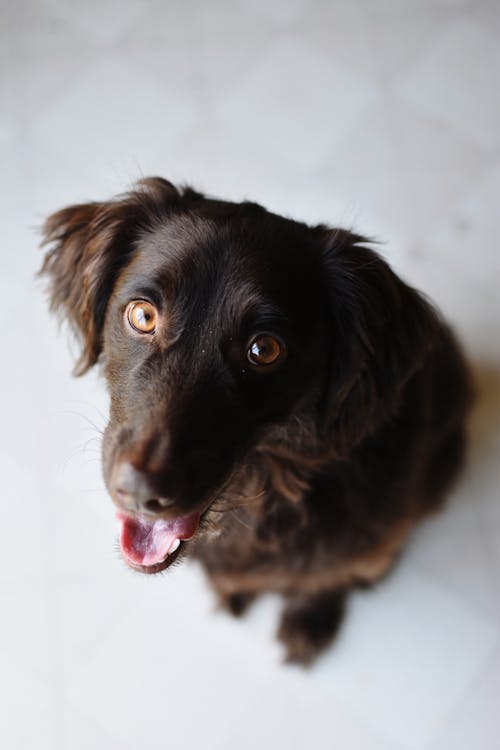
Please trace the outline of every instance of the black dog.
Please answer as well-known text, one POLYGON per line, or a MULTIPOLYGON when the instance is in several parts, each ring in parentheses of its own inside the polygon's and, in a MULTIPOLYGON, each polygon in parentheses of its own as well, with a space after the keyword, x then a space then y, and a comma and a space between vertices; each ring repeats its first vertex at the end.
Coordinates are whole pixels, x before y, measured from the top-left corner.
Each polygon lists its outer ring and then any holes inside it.
POLYGON ((84 345, 75 373, 81 374, 101 359, 111 395, 110 418, 103 441, 104 480, 119 513, 122 554, 129 565, 148 574, 165 569, 176 557, 192 555, 201 560, 223 604, 237 615, 261 591, 280 591, 287 599, 279 631, 289 659, 309 663, 331 639, 339 626, 347 590, 376 581, 387 572, 416 520, 438 507, 464 459, 464 423, 470 400, 469 374, 451 333, 431 306, 417 292, 402 282, 360 236, 324 226, 311 227, 273 214, 253 203, 236 204, 206 198, 190 189, 179 190, 163 179, 151 177, 117 200, 68 207, 49 217, 44 228, 45 242, 51 244, 41 272, 49 277, 51 307, 69 320, 84 345))

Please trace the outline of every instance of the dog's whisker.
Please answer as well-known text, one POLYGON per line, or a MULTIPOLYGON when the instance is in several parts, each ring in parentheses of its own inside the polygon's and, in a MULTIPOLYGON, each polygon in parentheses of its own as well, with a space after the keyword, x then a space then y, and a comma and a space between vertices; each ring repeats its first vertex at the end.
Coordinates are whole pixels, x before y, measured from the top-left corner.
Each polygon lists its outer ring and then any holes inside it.
POLYGON ((102 437, 94 437, 89 438, 85 443, 83 448, 85 456, 88 453, 94 453, 101 456, 102 452, 101 447, 92 447, 92 442, 98 441, 100 445, 102 442, 102 437))
POLYGON ((79 412, 72 410, 62 410, 55 413, 60 416, 62 415, 66 416, 67 415, 77 416, 87 422, 91 428, 95 431, 102 437, 104 434, 104 430, 99 428, 92 420, 85 415, 79 412))
POLYGON ((225 512, 237 508, 249 506, 256 504, 265 497, 267 493, 264 491, 257 495, 246 497, 240 497, 239 501, 232 496, 227 496, 221 495, 210 507, 210 509, 219 512, 225 512), (225 506, 221 508, 213 507, 220 503, 225 506))
POLYGON ((82 400, 75 400, 71 403, 73 403, 94 411, 102 422, 103 430, 109 418, 93 403, 82 400))
POLYGON ((236 508, 237 509, 233 509, 233 518, 234 518, 244 527, 248 530, 252 531, 253 529, 252 525, 247 522, 244 521, 238 513, 238 509, 236 508))

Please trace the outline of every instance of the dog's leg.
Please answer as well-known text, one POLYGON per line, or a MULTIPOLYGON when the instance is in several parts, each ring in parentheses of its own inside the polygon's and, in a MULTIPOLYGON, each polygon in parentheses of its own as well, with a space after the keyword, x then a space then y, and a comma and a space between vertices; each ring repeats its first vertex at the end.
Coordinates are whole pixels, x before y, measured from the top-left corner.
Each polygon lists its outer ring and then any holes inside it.
POLYGON ((278 632, 278 637, 286 647, 285 661, 306 665, 310 665, 323 649, 333 640, 338 631, 343 618, 346 596, 346 590, 324 591, 313 595, 299 594, 289 597, 283 612, 278 632))
POLYGON ((219 593, 218 597, 220 606, 234 616, 239 617, 244 614, 248 607, 253 601, 255 598, 255 594, 241 591, 230 594, 223 594, 219 593))
POLYGON ((239 617, 243 615, 258 594, 247 591, 237 589, 229 590, 215 577, 210 576, 209 580, 217 599, 217 604, 219 608, 229 613, 235 617, 239 617))

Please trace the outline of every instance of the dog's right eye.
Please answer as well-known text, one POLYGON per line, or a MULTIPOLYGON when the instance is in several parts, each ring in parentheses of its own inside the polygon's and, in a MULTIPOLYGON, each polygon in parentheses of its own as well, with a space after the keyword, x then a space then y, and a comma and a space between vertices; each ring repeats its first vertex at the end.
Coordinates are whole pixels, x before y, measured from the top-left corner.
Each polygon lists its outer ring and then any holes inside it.
POLYGON ((130 326, 136 331, 140 333, 151 334, 155 332, 157 324, 157 309, 150 303, 143 300, 130 301, 127 306, 125 316, 130 326))

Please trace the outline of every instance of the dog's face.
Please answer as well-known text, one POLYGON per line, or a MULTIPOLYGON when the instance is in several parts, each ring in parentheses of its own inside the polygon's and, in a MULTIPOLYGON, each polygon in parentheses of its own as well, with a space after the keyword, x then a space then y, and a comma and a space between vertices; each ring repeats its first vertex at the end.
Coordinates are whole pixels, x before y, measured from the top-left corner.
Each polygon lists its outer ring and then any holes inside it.
POLYGON ((101 357, 111 397, 110 419, 104 435, 103 460, 105 484, 120 512, 122 552, 130 566, 150 573, 166 568, 194 536, 213 503, 252 453, 275 440, 290 440, 296 451, 318 445, 340 455, 367 433, 381 409, 389 409, 399 387, 413 372, 430 342, 430 312, 414 292, 403 285, 374 253, 359 246, 359 237, 321 227, 311 228, 269 213, 255 204, 234 204, 208 200, 189 190, 182 194, 166 181, 151 179, 120 201, 67 208, 48 219, 45 239, 53 244, 42 270, 51 277, 52 305, 64 312, 84 342, 80 373, 101 357), (308 445, 301 445, 300 429, 289 426, 308 423, 308 445))
MULTIPOLYGON (((104 476, 111 496, 125 512, 189 519, 186 534, 192 533, 193 514, 202 514, 211 504, 246 455, 276 423, 286 422, 324 370, 326 334, 317 279, 317 257, 310 253, 310 263, 293 261, 299 249, 307 252, 307 234, 297 243, 297 227, 270 215, 259 221, 260 210, 250 207, 232 207, 213 219, 208 202, 202 209, 208 216, 189 213, 173 217, 138 234, 134 254, 114 283, 103 326, 103 356, 111 397, 110 421, 104 438, 104 476)), ((159 561, 151 556, 146 559, 156 565, 159 561)))

